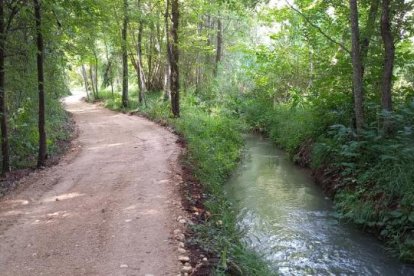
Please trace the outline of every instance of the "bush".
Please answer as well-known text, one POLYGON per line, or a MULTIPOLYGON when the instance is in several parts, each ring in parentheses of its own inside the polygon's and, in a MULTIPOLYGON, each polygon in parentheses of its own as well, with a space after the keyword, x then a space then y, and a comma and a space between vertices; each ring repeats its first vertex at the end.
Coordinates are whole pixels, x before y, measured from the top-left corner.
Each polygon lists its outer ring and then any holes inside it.
POLYGON ((267 102, 254 100, 246 101, 243 107, 243 116, 247 123, 252 129, 257 130, 268 135, 274 142, 283 148, 292 156, 296 153, 304 141, 317 137, 323 127, 316 116, 316 113, 312 109, 298 106, 291 106, 288 104, 281 104, 274 106, 271 102, 267 102))
POLYGON ((315 145, 313 156, 315 167, 330 167, 337 171, 341 171, 341 188, 337 191, 335 199, 338 209, 344 218, 365 227, 377 232, 380 238, 386 240, 401 259, 410 261, 414 260, 414 130, 413 116, 414 112, 414 107, 407 106, 397 113, 381 120, 387 119, 391 121, 394 128, 394 135, 384 135, 374 124, 357 137, 350 128, 340 125, 333 126, 329 134, 315 145))
MULTIPOLYGON (((27 98, 21 103, 21 107, 15 112, 11 114, 9 122, 10 134, 10 158, 12 169, 18 169, 36 166, 38 150, 38 137, 37 102, 32 100, 31 98, 27 98)), ((54 155, 58 153, 62 150, 59 145, 59 141, 69 140, 71 136, 72 130, 70 126, 70 120, 69 116, 57 99, 48 97, 46 105, 46 126, 48 153, 50 155, 54 155)))

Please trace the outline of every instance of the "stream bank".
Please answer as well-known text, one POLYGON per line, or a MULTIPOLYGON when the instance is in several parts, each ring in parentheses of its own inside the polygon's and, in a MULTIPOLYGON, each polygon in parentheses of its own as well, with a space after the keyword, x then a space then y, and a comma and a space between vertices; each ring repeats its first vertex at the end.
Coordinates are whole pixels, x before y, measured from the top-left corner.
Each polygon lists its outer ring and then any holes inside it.
POLYGON ((295 166, 289 159, 286 153, 278 149, 269 141, 258 136, 249 136, 246 140, 246 147, 243 161, 239 168, 226 186, 226 192, 238 214, 237 219, 238 226, 245 234, 242 240, 252 249, 262 255, 264 259, 270 263, 273 270, 282 275, 301 275, 305 274, 320 275, 348 275, 352 274, 373 275, 413 275, 414 268, 403 264, 390 257, 381 243, 371 236, 355 228, 340 221, 331 201, 325 197, 321 188, 314 184, 308 172, 295 166))

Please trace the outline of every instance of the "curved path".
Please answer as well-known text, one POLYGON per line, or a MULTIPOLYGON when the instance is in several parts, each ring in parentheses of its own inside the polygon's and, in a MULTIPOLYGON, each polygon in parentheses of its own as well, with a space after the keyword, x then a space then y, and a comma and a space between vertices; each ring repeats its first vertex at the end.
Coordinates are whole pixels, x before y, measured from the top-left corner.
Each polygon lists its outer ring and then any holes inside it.
POLYGON ((72 112, 79 129, 79 138, 75 140, 76 149, 63 158, 59 165, 33 173, 21 181, 19 189, 0 201, 0 275, 177 275, 180 268, 177 257, 176 246, 171 237, 178 209, 175 204, 178 199, 173 178, 172 164, 176 163, 179 150, 176 144, 176 137, 166 130, 142 118, 112 112, 98 106, 81 102, 81 94, 66 98, 65 103, 68 111, 72 112))

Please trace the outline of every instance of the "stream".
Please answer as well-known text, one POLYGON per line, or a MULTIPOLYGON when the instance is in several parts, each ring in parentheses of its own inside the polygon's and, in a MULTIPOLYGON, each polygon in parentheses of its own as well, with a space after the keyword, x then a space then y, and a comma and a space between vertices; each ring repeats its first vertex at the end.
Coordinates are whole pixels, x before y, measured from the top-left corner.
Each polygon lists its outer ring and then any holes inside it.
POLYGON ((238 215, 238 226, 244 233, 243 241, 252 249, 269 262, 273 271, 281 275, 414 275, 414 267, 402 264, 397 260, 389 256, 381 243, 371 236, 351 226, 340 222, 335 213, 331 200, 325 197, 322 191, 313 181, 308 172, 293 165, 284 152, 278 149, 269 141, 257 136, 247 136, 244 161, 226 186, 226 193, 238 215))

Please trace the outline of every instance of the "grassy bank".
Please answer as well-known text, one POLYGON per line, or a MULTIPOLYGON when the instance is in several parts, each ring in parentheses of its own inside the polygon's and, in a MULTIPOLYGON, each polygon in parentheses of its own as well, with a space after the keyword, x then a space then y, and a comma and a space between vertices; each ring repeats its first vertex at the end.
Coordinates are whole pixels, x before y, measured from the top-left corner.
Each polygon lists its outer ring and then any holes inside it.
MULTIPOLYGON (((165 123, 173 127, 186 141, 187 153, 183 162, 183 166, 190 170, 196 181, 201 184, 202 189, 201 194, 203 207, 205 211, 196 224, 192 226, 193 236, 190 241, 190 246, 196 246, 203 249, 213 263, 211 268, 216 274, 247 275, 270 275, 267 267, 260 258, 248 250, 240 241, 240 234, 236 227, 236 217, 223 192, 223 186, 231 173, 236 167, 239 161, 243 144, 242 134, 243 130, 242 126, 237 120, 226 115, 219 109, 207 110, 196 104, 191 97, 185 97, 182 101, 182 115, 180 119, 171 119, 167 103, 162 100, 161 93, 148 93, 147 98, 147 106, 138 110, 152 120, 165 123)), ((120 104, 120 94, 100 93, 106 107, 115 110, 121 111, 120 104)), ((130 108, 124 111, 137 110, 136 93, 131 95, 130 108)), ((188 198, 189 204, 197 205, 197 199, 188 198)))
POLYGON ((344 220, 350 221, 373 233, 379 238, 387 243, 391 251, 404 261, 414 262, 414 115, 414 104, 400 106, 396 114, 389 118, 394 128, 393 134, 385 137, 378 128, 379 121, 385 119, 375 113, 375 107, 370 110, 373 122, 358 138, 348 125, 346 119, 351 117, 347 111, 346 104, 338 105, 342 110, 321 105, 309 105, 301 106, 289 104, 281 104, 273 106, 272 102, 246 98, 242 114, 248 124, 254 129, 264 132, 276 143, 288 151, 294 161, 312 168, 318 181, 333 198, 338 211, 344 220))

